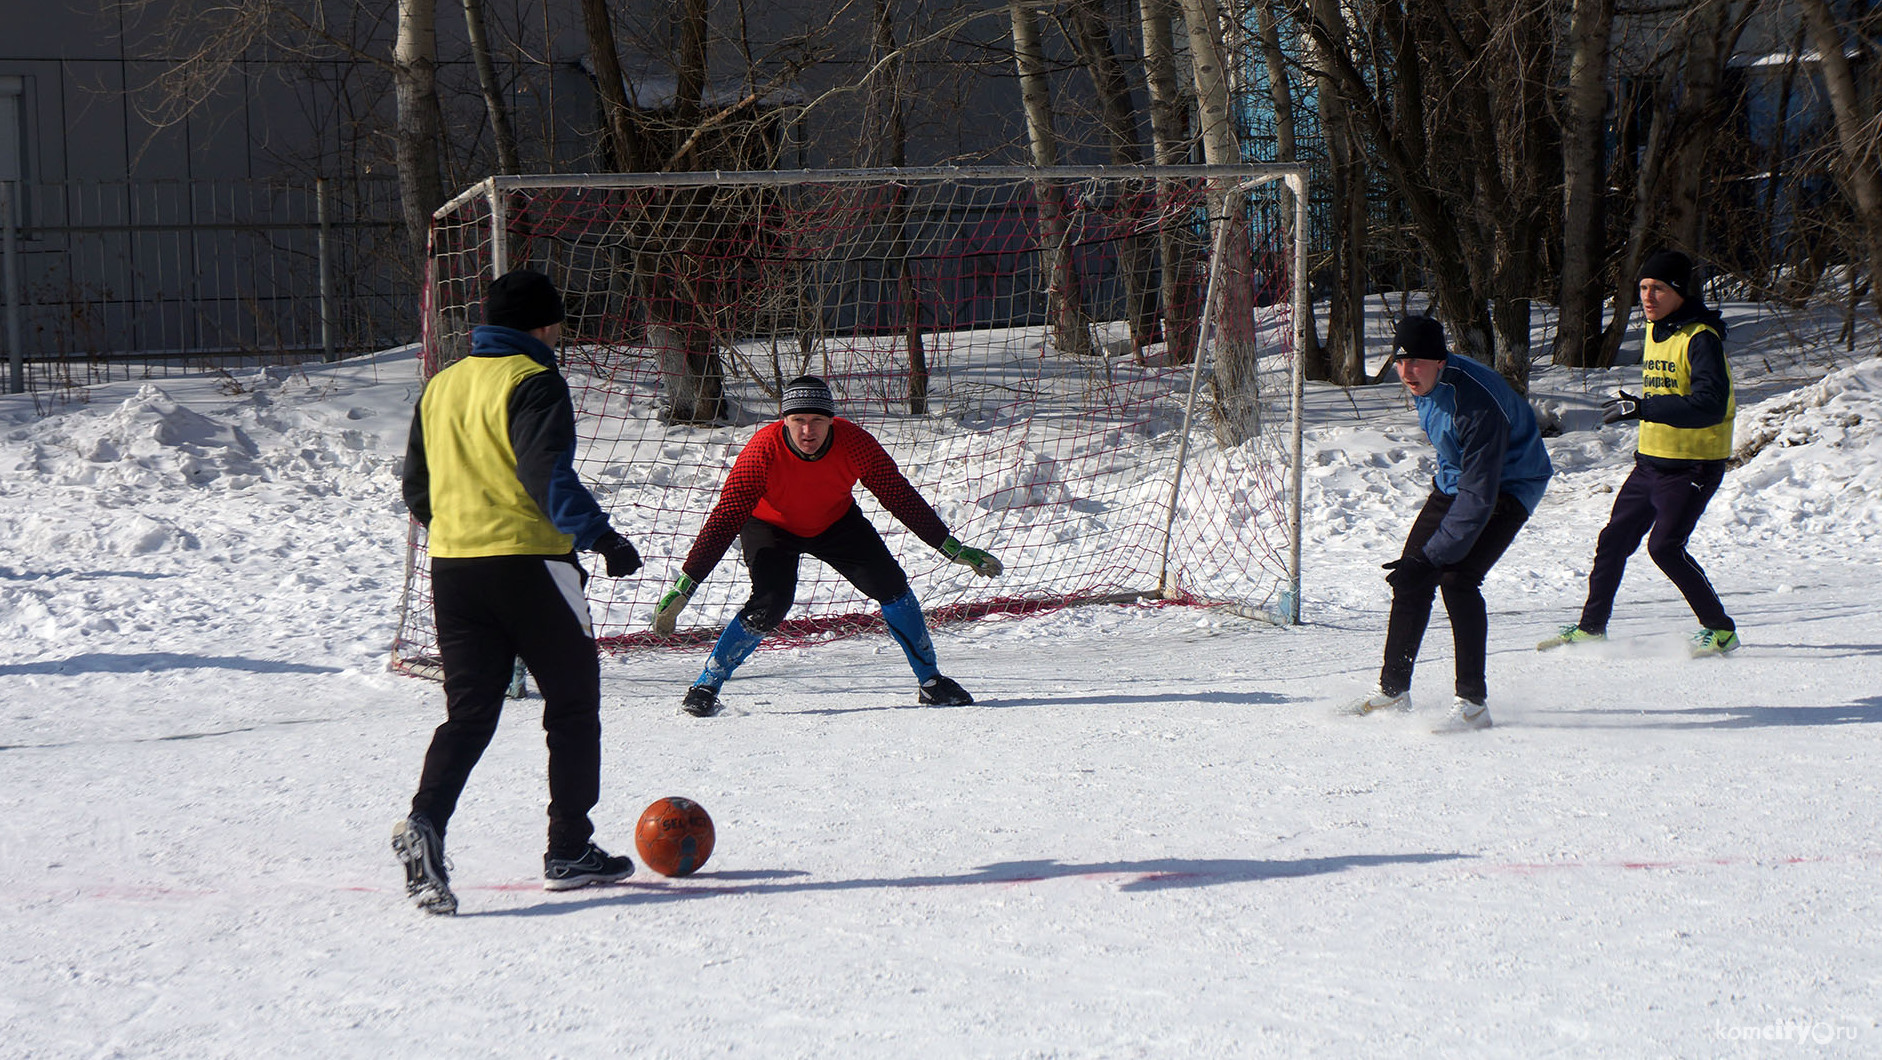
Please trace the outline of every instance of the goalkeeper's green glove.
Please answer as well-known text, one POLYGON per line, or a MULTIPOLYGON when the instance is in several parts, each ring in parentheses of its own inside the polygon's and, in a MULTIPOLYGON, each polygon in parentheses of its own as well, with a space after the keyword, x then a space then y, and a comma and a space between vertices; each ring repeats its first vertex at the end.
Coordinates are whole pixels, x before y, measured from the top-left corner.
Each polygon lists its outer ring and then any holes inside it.
POLYGON ((995 577, 1003 572, 1003 564, 993 555, 983 550, 963 545, 955 538, 949 535, 939 549, 951 561, 965 565, 973 569, 975 573, 983 577, 995 577))
POLYGON ((671 636, 675 631, 678 616, 688 602, 697 584, 690 576, 682 573, 669 591, 659 598, 651 625, 652 632, 662 636, 671 636))

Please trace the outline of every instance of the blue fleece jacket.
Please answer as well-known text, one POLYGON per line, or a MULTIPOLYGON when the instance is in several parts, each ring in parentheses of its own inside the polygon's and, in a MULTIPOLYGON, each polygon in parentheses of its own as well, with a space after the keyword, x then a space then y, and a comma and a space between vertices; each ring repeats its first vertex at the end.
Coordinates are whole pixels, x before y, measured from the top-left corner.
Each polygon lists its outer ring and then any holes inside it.
POLYGON ((1508 493, 1532 512, 1542 497, 1553 470, 1531 406, 1491 368, 1452 352, 1430 393, 1414 398, 1421 425, 1436 450, 1439 470, 1433 481, 1434 489, 1457 498, 1424 548, 1426 560, 1441 567, 1464 559, 1490 518, 1499 494, 1508 493))

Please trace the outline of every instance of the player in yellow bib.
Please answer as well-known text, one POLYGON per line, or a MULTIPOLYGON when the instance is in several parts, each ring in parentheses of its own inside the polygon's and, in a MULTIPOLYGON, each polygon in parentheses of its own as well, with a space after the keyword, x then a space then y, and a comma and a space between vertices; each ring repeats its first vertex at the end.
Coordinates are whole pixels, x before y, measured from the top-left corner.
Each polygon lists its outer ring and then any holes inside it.
POLYGON ((1680 591, 1702 625, 1692 638, 1693 655, 1720 655, 1738 647, 1736 627, 1702 569, 1687 551, 1687 541, 1719 486, 1731 455, 1736 407, 1733 382, 1723 346, 1727 328, 1719 314, 1705 305, 1693 283, 1691 261, 1684 253, 1661 250, 1642 265, 1638 289, 1647 324, 1642 363, 1642 389, 1639 396, 1623 391, 1604 405, 1604 424, 1635 420, 1640 423, 1635 466, 1618 493, 1592 562, 1588 595, 1579 621, 1538 645, 1539 650, 1603 639, 1626 563, 1645 536, 1649 555, 1680 591))

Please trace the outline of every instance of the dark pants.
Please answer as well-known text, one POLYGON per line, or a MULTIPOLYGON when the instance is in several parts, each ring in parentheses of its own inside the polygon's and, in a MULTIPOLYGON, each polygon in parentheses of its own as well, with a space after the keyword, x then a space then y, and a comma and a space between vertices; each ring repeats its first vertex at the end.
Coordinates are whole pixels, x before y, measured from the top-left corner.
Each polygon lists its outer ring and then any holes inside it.
MULTIPOLYGON (((1395 694, 1410 689, 1417 655, 1427 627, 1436 593, 1441 590, 1453 632, 1456 661, 1455 695, 1480 703, 1486 699, 1487 609, 1479 588, 1484 578, 1506 550, 1530 514, 1514 496, 1499 495, 1489 520, 1463 560, 1441 569, 1421 568, 1421 577, 1400 576, 1394 588, 1380 681, 1381 690, 1395 694)), ((1434 491, 1428 498, 1408 534, 1402 556, 1423 556, 1423 548, 1456 498, 1434 491)))
POLYGON ((600 770, 599 661, 586 604, 581 597, 581 570, 570 557, 508 556, 473 559, 434 559, 432 584, 440 655, 445 677, 447 720, 434 731, 411 812, 428 816, 442 835, 471 772, 494 735, 517 657, 524 661, 544 700, 542 721, 548 749, 548 851, 558 856, 578 856, 594 832, 588 814, 598 801, 600 770))
POLYGON ((1605 632, 1627 562, 1645 536, 1649 557, 1680 591, 1704 628, 1736 630, 1704 572, 1686 551, 1687 540, 1723 480, 1725 461, 1694 461, 1663 465, 1638 460, 1615 499, 1608 524, 1600 534, 1589 580, 1589 593, 1578 625, 1589 632, 1605 632))
POLYGON ((763 634, 775 629, 784 619, 794 602, 801 556, 808 554, 824 562, 871 599, 884 603, 910 591, 906 574, 857 505, 853 506, 829 528, 814 537, 800 537, 759 519, 749 519, 741 529, 740 540, 752 583, 751 595, 737 617, 748 629, 763 634))

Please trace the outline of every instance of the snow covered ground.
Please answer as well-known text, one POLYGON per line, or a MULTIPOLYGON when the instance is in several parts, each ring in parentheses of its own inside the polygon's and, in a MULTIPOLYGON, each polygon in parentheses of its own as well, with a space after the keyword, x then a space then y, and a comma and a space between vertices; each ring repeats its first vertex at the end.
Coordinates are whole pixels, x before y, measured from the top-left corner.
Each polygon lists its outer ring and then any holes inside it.
MULTIPOLYGON (((1692 543, 1740 625, 1745 646, 1729 659, 1685 659, 1691 613, 1642 554, 1629 571, 1608 645, 1574 654, 1534 652, 1534 642, 1577 614, 1594 540, 1630 458, 1633 431, 1595 428, 1598 400, 1639 371, 1539 372, 1534 397, 1566 430, 1548 442, 1559 472, 1542 506, 1490 580, 1492 731, 1435 737, 1424 717, 1354 720, 1330 712, 1373 682, 1384 623, 1380 562, 1393 556, 1430 476, 1430 452, 1398 387, 1311 390, 1304 625, 1288 629, 1177 607, 1099 607, 938 630, 942 665, 981 699, 973 708, 916 709, 900 652, 881 638, 759 653, 728 689, 729 714, 704 722, 674 710, 699 653, 649 653, 604 660, 605 784, 598 841, 625 852, 640 808, 663 794, 697 798, 718 822, 718 849, 700 876, 549 895, 540 889, 544 761, 534 699, 515 706, 471 783, 450 835, 462 916, 429 919, 408 906, 386 836, 408 798, 442 699, 435 684, 387 674, 404 538, 395 478, 417 380, 409 351, 312 368, 98 387, 57 408, 0 397, 0 1057, 647 1056, 651 1057, 1852 1056, 1882 1054, 1882 492, 1882 365, 1869 332, 1852 357, 1786 322, 1730 306, 1742 437, 1762 447, 1728 478, 1692 543)), ((1439 608, 1413 694, 1432 713, 1449 701, 1450 638, 1439 608)))

